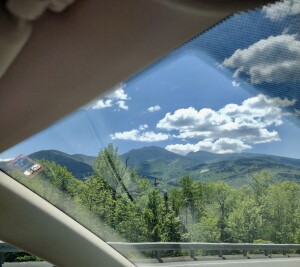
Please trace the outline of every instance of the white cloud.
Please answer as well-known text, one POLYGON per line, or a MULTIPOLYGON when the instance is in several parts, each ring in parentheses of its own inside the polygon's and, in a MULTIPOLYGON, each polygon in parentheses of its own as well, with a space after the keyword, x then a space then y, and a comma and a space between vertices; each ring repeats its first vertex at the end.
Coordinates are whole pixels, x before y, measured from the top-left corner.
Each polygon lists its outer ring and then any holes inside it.
POLYGON ((300 1, 298 0, 282 0, 284 1, 279 1, 273 4, 268 5, 264 7, 263 6, 263 11, 266 15, 266 17, 273 21, 278 21, 283 19, 287 17, 287 16, 300 14, 300 1))
POLYGON ((221 138, 217 140, 215 140, 207 138, 195 144, 187 143, 189 144, 178 144, 170 145, 166 146, 166 149, 173 152, 180 154, 185 155, 190 152, 195 152, 201 150, 207 151, 209 152, 222 154, 229 153, 241 152, 246 149, 250 149, 251 147, 252 146, 246 144, 242 141, 228 138, 221 138))
POLYGON ((223 65, 230 68, 235 69, 234 78, 238 77, 241 74, 245 74, 249 76, 252 83, 255 84, 259 84, 263 82, 270 82, 279 83, 287 81, 291 81, 300 80, 300 42, 297 38, 297 35, 292 35, 284 34, 277 36, 271 36, 267 39, 261 40, 245 49, 239 49, 230 57, 224 60, 223 65))
POLYGON ((106 96, 107 97, 111 99, 124 100, 128 100, 130 99, 126 93, 124 92, 125 84, 121 84, 117 86, 112 90, 113 91, 106 96))
POLYGON ((100 109, 107 108, 112 106, 112 100, 110 99, 102 100, 104 99, 100 99, 96 101, 91 108, 94 109, 100 109))
POLYGON ((277 97, 273 98, 260 94, 254 97, 244 100, 240 105, 234 104, 228 104, 219 110, 215 110, 204 108, 198 111, 192 107, 176 110, 173 114, 167 113, 164 118, 157 123, 157 128, 169 131, 175 131, 179 133, 171 135, 175 138, 186 139, 195 139, 202 140, 197 143, 167 145, 167 149, 179 152, 183 154, 192 151, 204 150, 216 153, 227 153, 240 152, 251 147, 254 144, 273 142, 281 140, 277 131, 269 128, 273 128, 282 124, 284 116, 291 114, 283 110, 292 106, 297 102, 294 100, 282 99, 277 97))
POLYGON ((126 105, 126 102, 122 100, 117 101, 116 103, 120 109, 128 110, 128 105, 126 105))
POLYGON ((240 85, 241 84, 236 81, 234 79, 232 82, 232 86, 235 87, 239 87, 240 85))
POLYGON ((139 126, 139 130, 142 131, 148 128, 148 125, 146 124, 141 125, 139 126))
POLYGON ((233 104, 227 104, 226 106, 219 110, 219 113, 225 116, 229 116, 231 121, 242 126, 243 125, 251 125, 255 124, 259 126, 265 127, 273 125, 278 126, 282 124, 282 116, 287 115, 283 112, 283 108, 293 106, 296 102, 296 100, 289 100, 286 98, 282 99, 278 97, 274 97, 272 98, 262 94, 260 94, 255 97, 249 98, 243 101, 241 105, 233 104))
POLYGON ((138 129, 133 129, 129 131, 119 132, 117 132, 109 136, 114 140, 118 139, 119 140, 142 141, 140 142, 154 142, 167 140, 170 136, 168 134, 160 133, 156 133, 152 131, 145 131, 148 127, 147 123, 139 126, 138 129))
POLYGON ((295 108, 294 111, 296 116, 300 116, 300 110, 295 108))
POLYGON ((12 158, 8 158, 6 159, 0 159, 0 162, 8 162, 14 159, 12 158))
POLYGON ((149 112, 153 112, 161 110, 161 107, 159 105, 155 105, 155 106, 150 107, 147 109, 149 112))
POLYGON ((121 84, 117 86, 111 92, 100 99, 97 100, 91 103, 87 108, 92 109, 101 109, 115 107, 115 111, 116 110, 124 109, 122 110, 128 110, 128 106, 126 101, 130 100, 129 96, 125 93, 124 89, 125 85, 121 84))
POLYGON ((178 109, 173 113, 175 114, 167 113, 163 119, 158 122, 157 127, 158 128, 166 130, 180 129, 181 132, 189 131, 206 132, 210 132, 211 126, 216 125, 223 124, 227 122, 230 122, 228 117, 221 114, 213 110, 208 108, 204 108, 198 111, 194 107, 190 107, 185 109, 178 109))

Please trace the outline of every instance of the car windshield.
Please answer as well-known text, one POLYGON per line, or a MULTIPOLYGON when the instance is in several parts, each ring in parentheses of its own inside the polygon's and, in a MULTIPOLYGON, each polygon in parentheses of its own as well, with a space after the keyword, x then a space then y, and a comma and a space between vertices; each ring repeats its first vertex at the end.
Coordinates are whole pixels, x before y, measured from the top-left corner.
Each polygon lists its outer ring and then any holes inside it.
MULTIPOLYGON (((75 219, 134 262, 151 262, 168 260, 199 259, 246 257, 250 255, 271 254, 283 257, 283 251, 292 257, 300 248, 300 131, 299 126, 300 106, 299 97, 300 75, 300 5, 298 0, 285 0, 252 11, 235 14, 170 53, 148 68, 111 89, 108 94, 103 95, 41 132, 0 154, 0 169, 75 219)), ((289 262, 283 261, 282 266, 288 266, 289 262)))

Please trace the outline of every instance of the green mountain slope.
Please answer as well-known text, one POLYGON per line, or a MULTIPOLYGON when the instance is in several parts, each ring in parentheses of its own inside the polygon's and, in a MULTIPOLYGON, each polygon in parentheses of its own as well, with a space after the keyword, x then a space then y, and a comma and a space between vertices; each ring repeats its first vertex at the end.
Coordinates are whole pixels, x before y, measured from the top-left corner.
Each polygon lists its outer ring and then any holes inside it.
POLYGON ((222 154, 216 154, 202 151, 189 154, 185 156, 170 152, 162 148, 154 147, 144 147, 144 148, 132 150, 122 155, 122 160, 128 159, 128 164, 136 169, 139 174, 150 179, 157 178, 162 186, 173 185, 177 185, 178 179, 186 175, 189 175, 197 180, 207 182, 212 181, 223 180, 232 185, 241 185, 249 181, 249 177, 254 173, 264 170, 271 172, 278 180, 292 180, 300 182, 300 159, 295 159, 262 154, 246 153, 222 154))
POLYGON ((122 155, 121 154, 121 158, 124 162, 127 158, 128 159, 128 163, 132 166, 136 166, 143 162, 147 161, 148 162, 153 162, 157 160, 163 160, 166 162, 181 161, 186 163, 187 164, 192 163, 196 163, 196 161, 192 159, 190 159, 186 157, 169 151, 163 148, 154 146, 148 146, 150 147, 145 147, 138 149, 133 149, 126 153, 122 155))
POLYGON ((262 154, 246 153, 241 153, 221 154, 217 154, 209 152, 203 151, 198 151, 196 152, 191 152, 186 155, 187 158, 193 159, 203 163, 212 163, 221 161, 232 160, 240 159, 245 158, 253 158, 258 156, 262 156, 262 154))
POLYGON ((300 160, 291 158, 276 156, 263 154, 249 153, 243 153, 221 154, 217 154, 204 151, 199 151, 197 152, 192 152, 187 154, 186 157, 192 159, 196 160, 203 163, 212 163, 221 161, 225 161, 243 159, 258 159, 267 160, 271 162, 298 167, 300 167, 300 160))
POLYGON ((213 181, 222 180, 232 185, 239 186, 243 185, 249 182, 249 179, 252 174, 258 172, 265 170, 273 174, 276 179, 281 180, 291 180, 300 183, 300 168, 295 166, 287 165, 278 163, 277 160, 273 161, 268 158, 249 158, 216 162, 217 163, 206 164, 203 168, 199 169, 195 169, 189 174, 198 180, 205 181, 213 181))
POLYGON ((85 163, 91 161, 91 159, 87 156, 80 155, 80 157, 77 155, 70 155, 66 153, 55 150, 43 150, 30 154, 29 157, 35 160, 42 160, 42 159, 55 162, 55 163, 66 167, 68 171, 69 171, 77 178, 81 179, 85 177, 89 176, 93 173, 93 169, 91 165, 92 164, 85 163))
MULTIPOLYGON (((159 147, 152 146, 131 150, 125 154, 121 155, 121 159, 131 167, 136 169, 138 174, 151 180, 157 179, 161 187, 166 187, 172 185, 177 185, 179 178, 188 175, 198 180, 207 182, 212 181, 222 180, 232 185, 238 186, 247 183, 250 177, 253 173, 265 170, 270 171, 278 180, 292 180, 300 183, 300 160, 290 158, 268 155, 247 153, 225 154, 216 154, 202 151, 188 154, 184 156, 171 152, 159 147)), ((80 154, 72 155, 54 150, 44 150, 28 155, 35 160, 42 159, 53 161, 58 164, 66 167, 76 177, 80 179, 91 175, 93 171, 92 167, 95 157, 80 154)))
POLYGON ((71 155, 71 157, 77 160, 87 164, 91 166, 93 166, 94 162, 96 158, 97 157, 92 156, 89 156, 81 154, 73 154, 75 155, 71 155))

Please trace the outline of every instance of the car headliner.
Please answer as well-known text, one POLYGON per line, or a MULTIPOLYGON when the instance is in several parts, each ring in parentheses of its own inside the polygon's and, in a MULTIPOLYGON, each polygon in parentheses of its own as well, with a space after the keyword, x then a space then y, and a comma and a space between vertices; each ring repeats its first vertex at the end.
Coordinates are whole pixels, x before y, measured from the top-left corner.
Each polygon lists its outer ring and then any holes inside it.
MULTIPOLYGON (((82 1, 78 0, 64 12, 59 14, 47 13, 34 23, 31 37, 11 66, 0 80, 0 151, 3 151, 46 127, 120 82, 128 78, 201 32, 209 28, 234 12, 257 7, 271 1, 263 0, 247 0, 174 1, 110 0, 100 1, 96 0, 82 1)), ((60 266, 131 266, 127 260, 82 226, 17 182, 0 171, 0 239, 10 243, 60 266)))
POLYGON ((130 77, 177 47, 236 11, 256 7, 270 1, 264 0, 246 0, 174 1, 140 1, 136 0, 108 1, 99 1, 95 0, 83 1, 79 0, 62 13, 56 14, 49 12, 34 22, 32 35, 21 52, 4 75, 0 80, 0 124, 3 130, 0 131, 0 148, 1 152, 48 126, 77 108, 111 88, 116 84, 130 77))

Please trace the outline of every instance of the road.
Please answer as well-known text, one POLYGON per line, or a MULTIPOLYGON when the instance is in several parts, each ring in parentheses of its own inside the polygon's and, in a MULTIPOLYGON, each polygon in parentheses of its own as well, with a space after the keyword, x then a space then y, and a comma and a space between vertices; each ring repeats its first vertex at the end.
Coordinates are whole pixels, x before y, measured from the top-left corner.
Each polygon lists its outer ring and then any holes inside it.
POLYGON ((1 266, 5 267, 53 267, 53 264, 50 264, 46 262, 22 262, 18 263, 6 263, 1 266))
POLYGON ((237 267, 239 266, 244 267, 300 267, 300 258, 282 258, 280 259, 256 259, 228 260, 206 261, 200 261, 178 262, 160 263, 142 264, 138 264, 138 267, 186 267, 184 266, 191 267, 232 267, 230 266, 237 267))
MULTIPOLYGON (((244 267, 300 267, 300 258, 280 258, 278 259, 257 259, 225 260, 203 261, 193 261, 179 262, 157 263, 152 263, 144 264, 140 263, 136 265, 139 267, 224 267, 232 267, 230 266, 237 267, 239 266, 244 267)), ((22 263, 5 263, 2 267, 51 267, 54 265, 44 262, 26 262, 22 263)))

